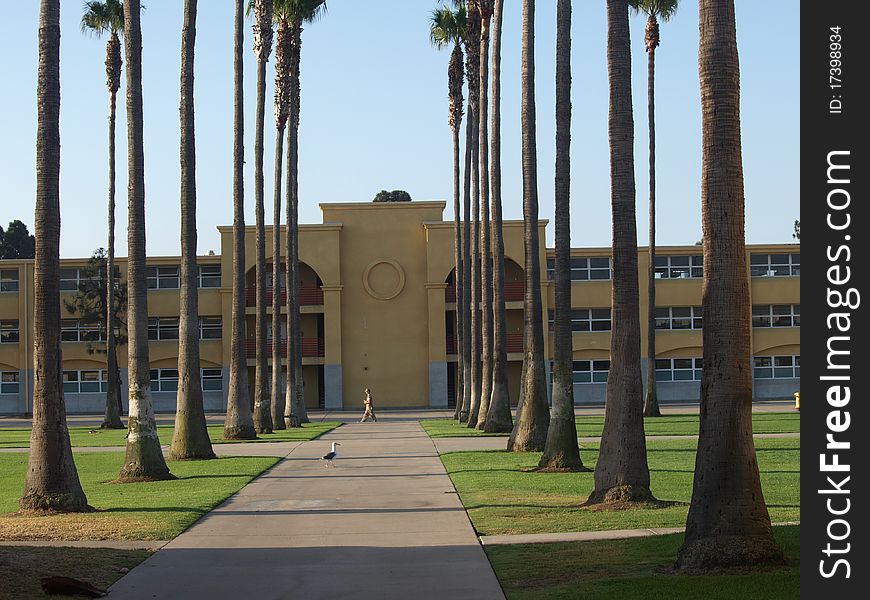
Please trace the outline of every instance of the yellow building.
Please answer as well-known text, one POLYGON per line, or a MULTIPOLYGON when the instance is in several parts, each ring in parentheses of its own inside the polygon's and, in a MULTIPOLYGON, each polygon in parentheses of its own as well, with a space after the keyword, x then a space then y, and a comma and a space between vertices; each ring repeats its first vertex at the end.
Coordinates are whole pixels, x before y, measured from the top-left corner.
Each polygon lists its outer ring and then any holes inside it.
MULTIPOLYGON (((452 407, 456 378, 453 222, 443 220, 444 202, 322 204, 323 223, 300 226, 300 261, 303 370, 307 406, 360 410, 365 387, 371 388, 377 407, 452 407)), ((754 390, 756 398, 789 398, 799 387, 800 336, 799 245, 747 246, 753 309, 754 390)), ((657 259, 657 368, 661 401, 698 400, 701 363, 701 294, 703 265, 700 246, 659 247, 657 259)), ((610 326, 610 248, 572 249, 572 287, 575 402, 603 402, 609 362, 610 326)), ((0 261, 0 415, 30 412, 33 386, 32 325, 33 261, 0 261)), ((206 410, 219 411, 225 409, 230 349, 232 246, 232 227, 220 227, 222 255, 200 257, 201 362, 206 410)), ((152 384, 157 412, 173 412, 175 405, 179 296, 179 257, 149 258, 149 328, 152 384)), ((64 310, 62 327, 65 400, 69 414, 103 412, 105 384, 105 355, 88 353, 88 341, 99 340, 100 332, 87 329, 64 310)), ((512 397, 516 401, 522 357, 523 238, 521 221, 504 223, 509 374, 512 397)), ((249 378, 253 386, 253 356, 255 231, 251 226, 246 233, 247 314, 249 378)), ((546 221, 539 223, 544 323, 551 321, 555 294, 550 279, 553 252, 544 248, 546 221)), ((73 294, 87 259, 63 259, 61 293, 73 294)), ((638 263, 641 291, 646 289, 648 254, 642 247, 638 263)), ((126 347, 119 350, 122 381, 126 381, 126 347)), ((280 342, 286 354, 286 325, 282 325, 280 342)), ((545 325, 545 339, 552 354, 552 339, 545 325)), ((641 322, 646 323, 647 309, 641 301, 641 322)), ((275 257, 270 243, 266 246, 268 261, 275 257)), ((125 259, 118 260, 121 273, 126 274, 125 259)), ((645 326, 641 348, 646 349, 645 326)))

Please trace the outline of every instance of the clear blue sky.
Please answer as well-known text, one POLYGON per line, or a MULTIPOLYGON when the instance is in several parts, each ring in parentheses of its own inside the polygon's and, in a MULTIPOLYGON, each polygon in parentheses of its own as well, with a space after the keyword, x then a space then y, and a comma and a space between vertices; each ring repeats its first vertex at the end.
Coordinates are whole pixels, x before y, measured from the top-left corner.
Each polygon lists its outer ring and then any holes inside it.
MULTIPOLYGON (((445 218, 452 219, 452 150, 446 118, 446 51, 436 52, 427 41, 427 17, 436 0, 330 0, 327 15, 304 31, 300 165, 301 223, 320 223, 320 202, 369 201, 379 189, 407 189, 415 199, 448 199, 445 218)), ((738 37, 742 74, 742 123, 747 205, 747 242, 791 242, 792 222, 799 217, 799 10, 791 0, 737 1, 738 37)), ((81 1, 62 2, 61 198, 63 226, 61 256, 84 256, 105 243, 107 99, 104 77, 105 42, 80 34, 81 1)), ((678 15, 661 28, 662 44, 657 53, 658 243, 691 244, 700 239, 700 107, 697 66, 698 2, 684 0, 678 15)), ((151 0, 143 14, 144 98, 148 254, 179 254, 179 89, 181 0, 151 0)), ((607 139, 606 16, 604 0, 573 2, 572 243, 575 247, 610 245, 609 161, 607 139)), ((200 1, 196 49, 196 113, 199 252, 220 251, 216 226, 232 222, 232 44, 233 2, 200 1)), ((7 89, 0 97, 0 225, 18 217, 32 227, 35 190, 36 83, 38 1, 6 5, 0 38, 0 55, 5 56, 7 89)), ((503 197, 505 218, 521 218, 519 79, 520 1, 507 0, 503 47, 503 197)), ((555 2, 538 2, 536 37, 540 217, 553 216, 555 2)), ((639 244, 647 241, 647 151, 645 18, 632 15, 632 33, 639 244)), ((246 220, 253 225, 253 148, 256 83, 251 31, 248 25, 245 54, 246 150, 246 220)), ((118 253, 126 255, 126 129, 122 86, 118 122, 118 253)), ((267 211, 270 216, 274 124, 270 106, 267 110, 266 149, 267 211)))

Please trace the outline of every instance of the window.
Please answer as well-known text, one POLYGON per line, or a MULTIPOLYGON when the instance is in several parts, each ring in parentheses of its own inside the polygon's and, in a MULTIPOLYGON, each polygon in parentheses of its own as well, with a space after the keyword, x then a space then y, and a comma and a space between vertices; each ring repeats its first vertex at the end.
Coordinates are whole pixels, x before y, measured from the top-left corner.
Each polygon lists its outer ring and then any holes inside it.
POLYGON ((161 266, 159 267, 149 267, 146 269, 147 289, 179 289, 179 266, 161 266))
POLYGON ((156 341, 179 340, 179 319, 176 317, 153 317, 148 319, 148 339, 152 341, 156 341))
POLYGON ((199 265, 199 288, 221 288, 221 264, 216 264, 214 265, 199 265))
POLYGON ((703 323, 703 308, 699 306, 695 307, 659 307, 655 309, 655 325, 657 330, 679 330, 702 329, 703 323))
POLYGON ((792 253, 790 254, 751 254, 750 259, 750 271, 752 277, 779 276, 800 276, 800 253, 792 253))
POLYGON ((753 305, 752 310, 752 327, 800 327, 800 305, 753 305))
POLYGON ((63 385, 64 393, 76 394, 81 393, 105 393, 107 390, 107 370, 84 370, 76 371, 63 371, 63 385))
POLYGON ((19 283, 18 285, 19 278, 17 269, 4 269, 0 271, 0 292, 17 292, 19 288, 19 283))
POLYGON ((796 378, 800 378, 800 355, 796 356, 758 356, 754 357, 754 366, 753 375, 755 379, 773 379, 796 378))
POLYGON ((655 359, 656 377, 656 381, 700 381, 702 372, 703 362, 703 358, 665 358, 665 359, 655 359))
POLYGON ((151 369, 150 373, 151 383, 151 387, 153 391, 164 392, 170 392, 177 391, 178 387, 178 381, 179 377, 177 369, 151 369))
POLYGON ((5 320, 0 322, 0 344, 8 343, 10 344, 19 342, 19 322, 16 320, 5 320))
POLYGON ((19 392, 19 373, 16 371, 8 371, 4 372, 0 372, 0 394, 4 394, 17 395, 19 392))
POLYGON ((222 338, 222 324, 221 317, 200 317, 200 340, 218 340, 222 338))
POLYGON ((610 364, 610 360, 582 360, 578 361, 573 361, 573 383, 606 383, 608 378, 610 364))
MULTIPOLYGON (((573 309, 571 312, 571 330, 575 332, 611 331, 611 308, 593 308, 591 309, 573 309)), ((555 315, 554 311, 549 311, 549 325, 551 331, 554 326, 555 315)))
POLYGON ((223 388, 223 384, 222 369, 218 368, 202 368, 201 373, 202 391, 221 391, 223 388))
MULTIPOLYGON (((611 265, 609 257, 570 257, 571 281, 606 280, 611 279, 611 265)), ((555 269, 555 258, 547 258, 547 265, 548 279, 553 281, 555 269)))
POLYGON ((105 341, 105 336, 98 323, 89 324, 78 320, 66 319, 61 320, 61 342, 90 342, 105 341))
POLYGON ((703 277, 703 255, 693 255, 691 256, 656 256, 655 261, 655 278, 660 279, 689 278, 699 278, 703 277))

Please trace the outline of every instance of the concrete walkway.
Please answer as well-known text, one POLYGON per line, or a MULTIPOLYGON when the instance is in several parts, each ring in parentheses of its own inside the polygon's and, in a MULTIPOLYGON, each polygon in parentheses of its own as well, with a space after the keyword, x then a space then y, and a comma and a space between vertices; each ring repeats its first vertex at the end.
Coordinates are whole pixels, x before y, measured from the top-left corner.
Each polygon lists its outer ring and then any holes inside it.
POLYGON ((112 586, 110 597, 128 600, 191 598, 229 599, 254 598, 259 600, 306 599, 503 599, 503 593, 431 440, 416 422, 348 424, 314 441, 302 443, 272 470, 261 476, 112 586), (341 443, 335 468, 325 468, 319 457, 329 450, 332 440, 341 443))

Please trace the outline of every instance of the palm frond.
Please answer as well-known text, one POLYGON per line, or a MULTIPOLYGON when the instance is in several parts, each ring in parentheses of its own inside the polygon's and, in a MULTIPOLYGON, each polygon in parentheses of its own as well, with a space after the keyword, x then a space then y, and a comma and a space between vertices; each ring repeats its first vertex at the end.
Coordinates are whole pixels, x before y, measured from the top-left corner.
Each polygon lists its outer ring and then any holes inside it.
POLYGON ((629 4, 636 13, 643 13, 649 16, 654 16, 664 22, 668 21, 676 14, 679 2, 679 0, 629 0, 629 4))
POLYGON ((89 34, 95 37, 99 37, 104 33, 114 32, 122 35, 124 26, 123 5, 122 0, 88 0, 83 3, 83 13, 80 24, 82 34, 89 34))

